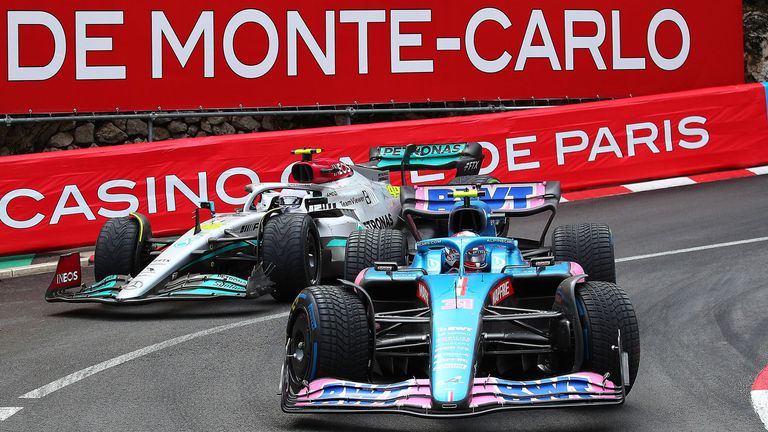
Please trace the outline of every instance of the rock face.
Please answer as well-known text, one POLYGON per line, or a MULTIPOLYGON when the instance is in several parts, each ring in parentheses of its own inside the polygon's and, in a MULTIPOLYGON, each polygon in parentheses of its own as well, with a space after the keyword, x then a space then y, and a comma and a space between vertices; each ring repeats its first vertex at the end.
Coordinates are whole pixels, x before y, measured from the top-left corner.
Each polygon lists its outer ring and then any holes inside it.
POLYGON ((105 122, 96 132, 95 136, 98 143, 107 144, 115 144, 122 143, 128 139, 128 135, 122 130, 117 126, 111 122, 105 122))
POLYGON ((156 141, 161 141, 169 139, 171 135, 168 129, 164 127, 160 126, 154 126, 153 129, 153 140, 156 141))
POLYGON ((768 81, 768 12, 764 10, 763 11, 755 10, 753 11, 747 11, 744 16, 745 72, 745 81, 750 82, 768 81))
MULTIPOLYGON (((301 117, 288 115, 280 116, 224 116, 202 117, 194 112, 180 112, 178 118, 157 118, 152 121, 137 119, 119 119, 111 121, 49 122, 14 124, 9 126, 0 121, 0 156, 72 149, 105 145, 146 142, 149 137, 149 127, 153 128, 153 141, 159 141, 175 138, 236 134, 289 129, 348 124, 351 118, 345 116, 331 116, 317 115, 301 117)), ((746 82, 768 81, 768 0, 744 0, 744 73, 746 82)), ((423 117, 406 114, 386 117, 385 121, 399 120, 423 117)), ((353 117, 352 121, 362 121, 353 117)), ((373 121, 369 118, 363 122, 373 121)))
POLYGON ((175 120, 168 124, 167 129, 174 135, 183 133, 187 131, 188 129, 188 125, 184 122, 175 120))
POLYGON ((54 147, 48 147, 48 142, 58 131, 61 123, 55 122, 47 123, 25 123, 8 126, 0 122, 0 145, 8 149, 8 154, 22 154, 40 152, 47 148, 56 148, 54 147))
POLYGON ((74 136, 69 132, 59 132, 52 136, 48 142, 49 146, 57 148, 66 148, 74 142, 74 136))
POLYGON ((126 132, 129 136, 136 137, 134 136, 147 137, 148 135, 148 127, 147 123, 143 120, 139 119, 129 119, 126 124, 126 132))
POLYGON ((95 141, 95 125, 92 123, 86 123, 75 128, 75 133, 74 137, 77 144, 82 145, 92 145, 95 141))
POLYGON ((261 125, 258 120, 257 120, 251 116, 246 116, 242 117, 233 117, 231 125, 238 131, 247 132, 252 132, 259 129, 261 125))
POLYGON ((235 134, 236 132, 235 128, 230 124, 224 121, 223 123, 215 125, 212 127, 214 135, 218 136, 235 134))

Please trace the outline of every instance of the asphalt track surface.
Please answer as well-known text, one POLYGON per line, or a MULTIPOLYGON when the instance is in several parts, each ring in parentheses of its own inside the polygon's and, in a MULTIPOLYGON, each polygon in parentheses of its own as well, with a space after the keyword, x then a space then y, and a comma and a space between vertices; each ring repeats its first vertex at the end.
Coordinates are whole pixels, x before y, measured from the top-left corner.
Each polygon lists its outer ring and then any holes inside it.
MULTIPOLYGON (((94 305, 46 304, 42 298, 51 274, 0 281, 0 407, 24 407, 0 423, 0 431, 167 430, 221 431, 225 430, 410 431, 518 430, 523 431, 605 431, 609 430, 698 431, 757 431, 765 429, 750 406, 750 383, 768 361, 768 293, 768 242, 764 241, 618 263, 619 281, 632 298, 640 321, 642 353, 639 375, 625 406, 618 407, 504 412, 462 420, 433 420, 393 415, 287 415, 280 412, 277 389, 284 339, 285 317, 244 325, 182 342, 112 367, 37 399, 19 399, 21 395, 79 370, 156 343, 210 328, 283 312, 288 308, 269 300, 160 304, 123 308, 94 305)), ((556 223, 605 222, 612 226, 619 258, 768 236, 768 176, 763 176, 563 204, 556 223)))

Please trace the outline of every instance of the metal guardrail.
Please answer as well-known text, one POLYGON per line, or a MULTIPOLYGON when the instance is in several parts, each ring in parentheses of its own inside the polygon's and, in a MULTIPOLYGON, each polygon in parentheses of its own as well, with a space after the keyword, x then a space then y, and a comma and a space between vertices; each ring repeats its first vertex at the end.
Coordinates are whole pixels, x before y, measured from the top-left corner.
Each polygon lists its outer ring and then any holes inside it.
POLYGON ((449 106, 449 103, 443 103, 439 106, 413 106, 417 105, 429 105, 433 103, 421 104, 393 104, 389 107, 372 105, 365 107, 359 105, 339 107, 317 106, 313 108, 306 107, 257 109, 241 109, 201 110, 197 111, 185 110, 155 112, 105 113, 91 113, 83 114, 75 112, 71 114, 25 115, 6 115, 0 118, 7 126, 26 123, 72 121, 103 121, 133 119, 148 120, 148 141, 153 142, 153 122, 158 119, 171 119, 189 117, 219 117, 272 116, 347 115, 350 119, 356 115, 389 114, 428 114, 451 113, 469 114, 496 113, 544 108, 604 100, 605 99, 558 99, 484 102, 479 100, 476 106, 466 106, 470 103, 465 101, 463 106, 449 106))

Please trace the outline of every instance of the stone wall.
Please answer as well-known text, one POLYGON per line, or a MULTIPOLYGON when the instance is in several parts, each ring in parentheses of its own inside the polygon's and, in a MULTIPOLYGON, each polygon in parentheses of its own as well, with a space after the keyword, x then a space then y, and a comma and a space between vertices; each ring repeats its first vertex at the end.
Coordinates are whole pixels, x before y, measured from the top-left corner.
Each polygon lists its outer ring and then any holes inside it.
POLYGON ((744 2, 744 22, 745 56, 745 82, 753 82, 768 81, 768 0, 749 0, 744 2))
MULTIPOLYGON (((133 143, 147 142, 149 134, 149 125, 147 120, 137 119, 122 119, 109 121, 56 122, 15 124, 7 127, 0 119, 0 156, 12 154, 22 154, 55 151, 133 143)), ((255 132, 326 126, 345 123, 345 119, 326 116, 308 116, 302 117, 286 115, 282 116, 239 116, 162 118, 153 120, 153 141, 182 138, 239 134, 255 132)))
MULTIPOLYGON (((123 120, 88 122, 59 122, 16 124, 8 126, 0 122, 0 156, 123 144, 130 143, 147 142, 149 125, 144 119, 123 120)), ((171 119, 155 119, 153 129, 153 140, 158 141, 178 138, 222 135, 336 125, 352 123, 362 123, 419 118, 424 117, 411 114, 388 116, 356 116, 351 119, 345 116, 278 116, 214 117, 202 118, 191 116, 171 119)), ((768 81, 768 0, 744 0, 745 82, 768 81)))

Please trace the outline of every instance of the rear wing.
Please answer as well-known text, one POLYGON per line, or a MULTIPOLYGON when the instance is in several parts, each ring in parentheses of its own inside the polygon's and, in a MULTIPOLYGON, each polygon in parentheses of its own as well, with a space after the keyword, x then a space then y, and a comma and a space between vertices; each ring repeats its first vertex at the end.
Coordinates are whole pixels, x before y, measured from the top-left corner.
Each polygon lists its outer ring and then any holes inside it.
POLYGON ((426 170, 443 170, 456 169, 456 176, 471 175, 478 175, 483 159, 482 147, 476 142, 468 142, 466 143, 434 144, 412 144, 405 146, 385 146, 372 148, 369 153, 369 162, 358 164, 364 167, 387 171, 426 170))
POLYGON ((451 211, 460 198, 449 197, 449 193, 479 188, 485 192, 484 197, 476 198, 486 203, 490 209, 492 218, 526 217, 546 212, 551 213, 539 240, 532 240, 518 239, 533 247, 541 247, 544 243, 547 232, 556 214, 557 208, 561 196, 560 182, 554 181, 531 183, 503 183, 476 185, 455 185, 402 187, 400 192, 403 215, 410 221, 414 216, 431 219, 448 219, 451 211))
MULTIPOLYGON (((515 217, 528 216, 548 211, 556 211, 560 198, 560 183, 555 181, 534 183, 501 183, 480 185, 480 189, 486 192, 484 197, 476 198, 487 204, 493 214, 515 217)), ((401 189, 401 201, 405 210, 423 216, 434 218, 448 217, 450 212, 459 198, 449 197, 449 193, 471 189, 475 189, 478 185, 446 185, 444 186, 418 186, 401 189)))

